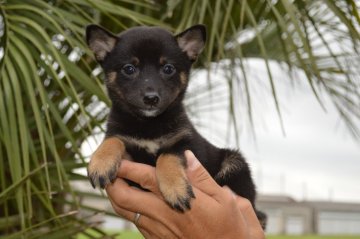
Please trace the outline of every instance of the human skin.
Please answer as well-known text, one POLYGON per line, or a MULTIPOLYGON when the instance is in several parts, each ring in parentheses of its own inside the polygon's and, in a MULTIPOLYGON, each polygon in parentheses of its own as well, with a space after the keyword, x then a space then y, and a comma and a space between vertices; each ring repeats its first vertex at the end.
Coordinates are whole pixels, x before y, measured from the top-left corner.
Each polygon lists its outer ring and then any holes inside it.
POLYGON ((186 171, 188 179, 191 183, 196 198, 191 201, 191 209, 181 213, 169 207, 163 199, 159 190, 156 178, 154 167, 125 160, 123 160, 117 174, 117 178, 114 183, 107 186, 106 190, 109 198, 116 213, 128 220, 133 221, 136 213, 142 214, 136 224, 136 226, 145 238, 165 239, 166 238, 187 238, 185 239, 212 238, 261 239, 266 238, 250 202, 246 199, 236 195, 226 186, 222 187, 217 184, 197 159, 191 151, 184 151, 188 166, 186 171), (128 179, 137 183, 143 188, 150 191, 145 191, 129 186, 123 179, 128 179))

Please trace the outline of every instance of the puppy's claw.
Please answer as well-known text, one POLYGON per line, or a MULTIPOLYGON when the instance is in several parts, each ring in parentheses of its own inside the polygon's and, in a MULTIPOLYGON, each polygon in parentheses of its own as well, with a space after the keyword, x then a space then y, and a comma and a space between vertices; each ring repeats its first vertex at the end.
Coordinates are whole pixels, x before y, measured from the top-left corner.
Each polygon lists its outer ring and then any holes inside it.
POLYGON ((192 185, 188 185, 188 186, 187 190, 189 195, 190 195, 190 197, 195 199, 196 198, 191 186, 192 185))
POLYGON ((96 185, 93 178, 94 177, 88 176, 89 180, 91 184, 94 189, 96 188, 96 185))
POLYGON ((107 182, 108 180, 103 177, 99 177, 99 184, 100 188, 104 189, 107 184, 107 182))
POLYGON ((97 185, 98 186, 102 189, 103 189, 109 184, 115 181, 116 177, 117 170, 119 166, 120 162, 119 160, 113 160, 112 164, 107 164, 105 168, 104 165, 99 166, 100 160, 96 160, 96 158, 93 158, 90 163, 88 169, 88 174, 89 180, 94 189, 97 185))
POLYGON ((171 196, 169 195, 165 196, 163 193, 166 202, 174 209, 182 213, 186 211, 191 209, 191 199, 194 198, 195 198, 192 188, 190 184, 189 183, 186 187, 186 190, 181 193, 173 191, 171 194, 171 196))
POLYGON ((172 206, 174 207, 173 208, 179 212, 183 213, 184 211, 180 204, 176 204, 172 206))
POLYGON ((191 207, 190 202, 191 198, 187 198, 185 199, 179 199, 179 201, 174 204, 170 204, 169 202, 169 204, 171 207, 179 212, 184 213, 186 211, 191 209, 191 207))
POLYGON ((187 210, 190 210, 191 209, 190 200, 186 200, 185 202, 184 200, 184 205, 187 210))

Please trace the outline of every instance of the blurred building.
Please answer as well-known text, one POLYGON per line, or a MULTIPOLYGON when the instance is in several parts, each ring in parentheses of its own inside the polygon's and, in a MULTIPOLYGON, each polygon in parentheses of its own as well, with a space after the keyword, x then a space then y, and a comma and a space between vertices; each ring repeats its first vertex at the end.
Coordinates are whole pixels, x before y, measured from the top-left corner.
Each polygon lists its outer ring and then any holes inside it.
POLYGON ((267 234, 291 234, 295 235, 310 234, 335 235, 337 234, 348 235, 360 234, 360 203, 348 203, 325 201, 297 201, 288 196, 276 195, 259 195, 257 202, 257 208, 266 213, 268 217, 267 230, 267 234))

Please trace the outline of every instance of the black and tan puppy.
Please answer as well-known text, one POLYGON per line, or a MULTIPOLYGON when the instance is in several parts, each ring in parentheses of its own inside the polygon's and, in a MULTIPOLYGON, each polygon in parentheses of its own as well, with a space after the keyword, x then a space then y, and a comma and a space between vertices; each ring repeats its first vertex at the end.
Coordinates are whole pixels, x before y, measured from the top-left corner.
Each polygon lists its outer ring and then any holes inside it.
POLYGON ((191 66, 204 47, 206 36, 206 28, 202 25, 196 25, 177 35, 171 33, 159 27, 136 27, 115 35, 96 25, 89 25, 86 30, 87 43, 102 67, 106 76, 105 82, 112 105, 108 120, 106 138, 92 156, 88 169, 89 178, 93 186, 98 185, 103 188, 115 179, 117 170, 123 157, 127 152, 137 162, 156 166, 156 174, 161 192, 169 205, 180 211, 190 209, 190 202, 194 195, 185 173, 186 163, 183 152, 188 149, 192 151, 220 185, 227 185, 236 193, 249 199, 254 206, 255 194, 255 189, 247 163, 238 151, 217 148, 208 142, 195 130, 186 113, 182 102, 188 83, 188 79, 191 66))

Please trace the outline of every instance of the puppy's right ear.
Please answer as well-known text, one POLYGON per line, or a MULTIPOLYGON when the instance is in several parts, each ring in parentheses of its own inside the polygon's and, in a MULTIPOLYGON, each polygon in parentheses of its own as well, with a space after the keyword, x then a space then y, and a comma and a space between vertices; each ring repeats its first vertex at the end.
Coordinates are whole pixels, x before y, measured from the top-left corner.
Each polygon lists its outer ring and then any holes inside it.
POLYGON ((175 36, 179 46, 182 50, 182 51, 186 53, 188 57, 192 62, 196 60, 198 56, 202 51, 205 45, 206 37, 206 27, 203 25, 198 24, 200 25, 195 25, 187 29, 181 33, 175 36))
POLYGON ((107 30, 97 25, 93 24, 86 26, 86 40, 89 47, 94 53, 95 57, 98 62, 102 62, 105 58, 108 53, 112 51, 116 44, 118 39, 119 38, 107 30))

